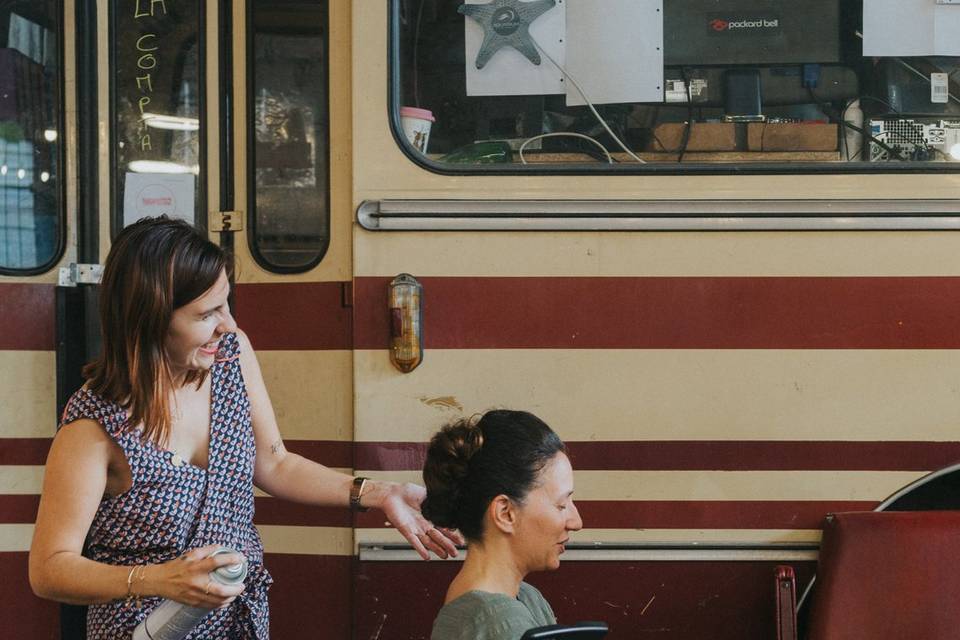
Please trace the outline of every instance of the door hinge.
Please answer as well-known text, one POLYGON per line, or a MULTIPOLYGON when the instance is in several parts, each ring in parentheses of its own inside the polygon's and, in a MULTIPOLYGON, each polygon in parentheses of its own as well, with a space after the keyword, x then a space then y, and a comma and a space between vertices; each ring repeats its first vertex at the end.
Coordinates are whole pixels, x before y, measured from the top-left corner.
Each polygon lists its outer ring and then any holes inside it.
POLYGON ((231 232, 243 230, 243 211, 211 211, 208 218, 208 227, 210 231, 219 232, 231 232))
POLYGON ((84 264, 70 263, 69 265, 59 268, 58 285, 66 287, 74 287, 80 284, 91 284, 96 285, 100 283, 103 272, 103 265, 97 264, 84 264))

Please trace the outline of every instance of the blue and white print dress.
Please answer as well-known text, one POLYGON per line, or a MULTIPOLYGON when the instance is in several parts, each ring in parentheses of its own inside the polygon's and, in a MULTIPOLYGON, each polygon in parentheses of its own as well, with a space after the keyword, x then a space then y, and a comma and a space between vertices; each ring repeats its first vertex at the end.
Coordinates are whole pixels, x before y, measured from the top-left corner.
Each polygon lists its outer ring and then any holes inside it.
MULTIPOLYGON (((114 565, 156 564, 171 560, 194 548, 216 544, 236 549, 248 559, 249 569, 245 590, 227 609, 213 610, 187 638, 191 640, 248 638, 262 640, 269 637, 267 590, 273 580, 263 566, 263 546, 253 522, 254 500, 253 484, 255 445, 249 403, 239 363, 239 343, 235 333, 224 335, 211 374, 211 419, 208 468, 200 468, 183 461, 149 441, 141 441, 139 430, 130 430, 125 409, 82 388, 70 398, 60 426, 82 418, 97 421, 124 452, 132 474, 132 487, 120 495, 102 498, 89 532, 86 556, 96 561, 114 565)), ((139 606, 119 601, 89 606, 87 618, 87 637, 91 640, 125 640, 131 638, 132 631, 162 599, 145 597, 139 606)))

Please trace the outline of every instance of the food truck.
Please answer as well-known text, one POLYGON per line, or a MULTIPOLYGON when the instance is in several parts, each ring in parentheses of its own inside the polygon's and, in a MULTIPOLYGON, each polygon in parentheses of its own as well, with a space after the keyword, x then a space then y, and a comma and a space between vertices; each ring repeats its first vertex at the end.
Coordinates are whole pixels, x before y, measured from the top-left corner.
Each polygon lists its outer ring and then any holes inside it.
MULTIPOLYGON (((46 457, 66 397, 82 383, 80 369, 98 349, 97 282, 112 239, 126 223, 161 213, 186 219, 234 255, 233 312, 257 351, 287 449, 360 476, 418 481, 430 434, 451 420, 497 407, 530 410, 556 429, 569 448, 582 520, 557 572, 531 575, 562 621, 605 620, 612 638, 773 638, 775 566, 791 565, 802 587, 815 572, 821 526, 828 512, 871 509, 898 488, 959 458, 960 388, 955 350, 960 346, 960 49, 960 5, 917 1, 631 0, 10 0, 0 4, 0 555, 4 636, 17 638, 81 637, 82 614, 32 595, 27 580, 27 558, 46 457)), ((272 634, 281 638, 426 638, 458 561, 422 561, 377 515, 291 505, 257 493, 256 517, 274 582, 270 592, 272 634)))

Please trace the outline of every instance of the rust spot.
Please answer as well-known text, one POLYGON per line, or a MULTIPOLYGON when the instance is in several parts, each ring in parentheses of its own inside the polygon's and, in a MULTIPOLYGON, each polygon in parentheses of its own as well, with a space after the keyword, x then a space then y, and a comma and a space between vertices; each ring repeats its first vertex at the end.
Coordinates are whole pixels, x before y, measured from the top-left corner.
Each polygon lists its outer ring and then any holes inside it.
POLYGON ((462 412, 463 408, 454 396, 442 396, 433 398, 421 397, 420 401, 430 407, 442 410, 452 410, 462 412))

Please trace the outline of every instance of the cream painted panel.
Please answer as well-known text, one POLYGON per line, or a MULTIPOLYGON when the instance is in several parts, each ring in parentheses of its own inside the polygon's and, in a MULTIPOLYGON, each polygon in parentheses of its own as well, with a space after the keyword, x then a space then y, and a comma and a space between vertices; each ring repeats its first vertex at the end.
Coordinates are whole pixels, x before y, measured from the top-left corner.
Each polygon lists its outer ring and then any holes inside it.
POLYGON ((25 552, 29 551, 33 534, 34 524, 0 524, 0 552, 25 552))
POLYGON ((37 495, 41 493, 44 471, 44 466, 28 465, 0 465, 0 495, 37 495))
POLYGON ((778 232, 651 233, 583 232, 574 233, 428 232, 406 233, 371 232, 358 229, 356 236, 356 276, 393 276, 404 271, 419 276, 937 276, 960 274, 960 234, 936 232, 778 232))
POLYGON ((352 378, 352 351, 269 351, 261 350, 257 355, 283 438, 291 439, 348 441, 352 439, 353 411, 351 392, 352 378))
POLYGON ((386 351, 356 351, 357 441, 426 441, 445 421, 497 407, 519 408, 536 413, 568 440, 909 440, 954 441, 960 424, 960 385, 956 350, 574 350, 520 349, 512 350, 428 350, 420 367, 410 374, 401 374, 390 365, 386 351))
POLYGON ((55 375, 55 353, 51 351, 4 351, 0 352, 0 408, 0 436, 7 438, 24 438, 53 437, 57 426, 55 375))
POLYGON ((418 167, 399 150, 389 130, 387 102, 388 78, 387 37, 388 3, 353 0, 353 41, 364 44, 353 49, 354 148, 354 208, 364 199, 403 198, 489 198, 508 193, 511 198, 764 198, 914 198, 919 194, 931 198, 953 198, 960 188, 960 175, 869 175, 657 176, 633 176, 579 177, 572 179, 568 176, 445 176, 432 173, 418 167))
MULTIPOLYGON (((922 472, 821 471, 575 471, 576 500, 732 501, 740 500, 799 501, 803 500, 816 501, 825 500, 880 501, 904 486, 927 474, 922 472)), ((422 483, 421 471, 388 472, 357 470, 370 478, 422 483)))
POLYGON ((348 556, 353 554, 352 529, 347 528, 333 527, 284 526, 276 525, 258 525, 265 551, 271 553, 348 556))
MULTIPOLYGON (((611 543, 701 543, 705 544, 716 543, 761 544, 782 543, 818 543, 821 536, 820 530, 738 529, 714 529, 706 530, 684 529, 600 529, 586 528, 571 534, 572 541, 576 543, 596 542, 611 543)), ((401 544, 406 540, 392 528, 364 528, 355 530, 357 544, 372 543, 382 543, 401 544)))

